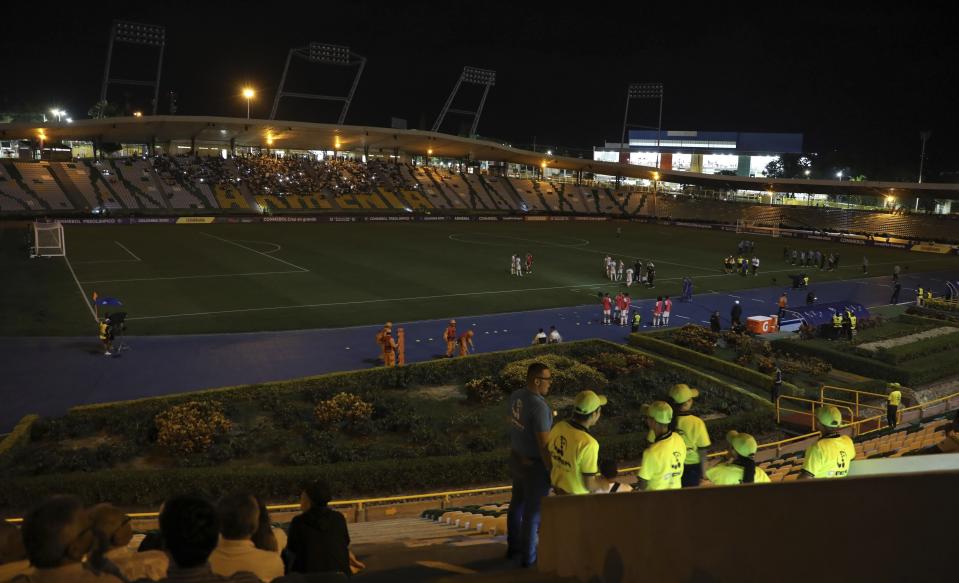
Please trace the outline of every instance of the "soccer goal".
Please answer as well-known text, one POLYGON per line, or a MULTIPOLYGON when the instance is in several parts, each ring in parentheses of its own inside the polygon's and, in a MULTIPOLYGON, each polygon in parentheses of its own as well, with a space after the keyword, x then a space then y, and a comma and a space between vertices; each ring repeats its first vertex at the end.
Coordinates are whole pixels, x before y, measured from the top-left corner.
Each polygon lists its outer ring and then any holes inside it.
POLYGON ((34 222, 32 226, 32 231, 33 239, 31 249, 31 257, 46 257, 65 256, 65 239, 63 226, 60 222, 44 223, 34 222))

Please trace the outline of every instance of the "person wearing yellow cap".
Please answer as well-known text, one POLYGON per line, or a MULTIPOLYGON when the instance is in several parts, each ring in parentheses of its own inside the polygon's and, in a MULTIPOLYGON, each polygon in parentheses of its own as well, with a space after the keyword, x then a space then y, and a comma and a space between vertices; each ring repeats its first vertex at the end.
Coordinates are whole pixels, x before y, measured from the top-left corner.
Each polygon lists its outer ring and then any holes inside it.
POLYGON ((572 417, 558 423, 550 430, 548 445, 552 465, 550 474, 552 489, 558 494, 586 494, 599 490, 608 490, 610 486, 607 479, 600 474, 598 464, 599 444, 588 430, 600 420, 602 406, 607 403, 607 397, 598 395, 593 390, 585 390, 576 395, 572 417))
POLYGON ((750 483, 769 483, 770 479, 762 468, 757 467, 753 457, 758 448, 757 442, 752 435, 735 431, 729 431, 726 437, 730 450, 725 461, 718 464, 706 471, 706 478, 715 485, 732 485, 750 483))
POLYGON ((686 441, 671 428, 673 417, 673 408, 665 401, 656 401, 643 408, 647 424, 655 439, 643 453, 637 484, 638 490, 664 490, 681 488, 684 468, 683 462, 686 456, 686 441))
POLYGON ((707 429, 703 420, 690 412, 693 405, 693 399, 699 396, 699 391, 681 383, 673 386, 670 390, 669 395, 674 411, 672 429, 681 435, 686 444, 686 454, 684 460, 685 467, 682 476, 682 488, 699 486, 703 476, 703 465, 706 455, 707 449, 711 444, 707 429))
POLYGON ((888 383, 889 395, 888 393, 887 416, 887 421, 889 428, 895 428, 898 423, 898 409, 901 403, 902 398, 902 394, 900 390, 901 386, 898 382, 888 383))
POLYGON ((823 405, 816 410, 816 416, 823 435, 806 450, 804 463, 799 479, 820 478, 839 478, 847 476, 851 463, 855 457, 855 448, 851 438, 837 432, 842 423, 841 413, 838 408, 832 405, 823 405))

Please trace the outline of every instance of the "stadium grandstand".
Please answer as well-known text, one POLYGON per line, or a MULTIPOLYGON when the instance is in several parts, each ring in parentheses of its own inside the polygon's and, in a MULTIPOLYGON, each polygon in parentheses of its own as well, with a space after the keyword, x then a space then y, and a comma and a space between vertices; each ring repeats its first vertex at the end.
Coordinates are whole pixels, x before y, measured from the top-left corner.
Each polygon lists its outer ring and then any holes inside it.
MULTIPOLYGON (((40 116, 0 125, 0 271, 5 275, 0 330, 0 583, 195 581, 299 583, 335 581, 591 582, 694 581, 955 581, 953 522, 959 511, 959 227, 958 184, 771 178, 762 173, 778 156, 802 154, 802 134, 632 130, 583 158, 480 138, 475 131, 497 72, 466 66, 431 131, 345 124, 367 58, 344 46, 316 43, 290 50, 269 119, 250 118, 251 89, 245 92, 247 117, 157 115, 166 33, 164 26, 115 21, 99 101, 87 120, 40 116), (115 41, 160 53, 149 69, 152 115, 108 115, 110 75, 115 41), (339 96, 286 91, 291 60, 344 69, 352 87, 339 96), (276 119, 283 99, 331 100, 341 106, 336 124, 276 119), (463 83, 484 91, 475 112, 450 107, 463 83), (473 116, 468 136, 439 132, 448 113, 473 116)), ((628 100, 661 96, 661 83, 626 90, 628 100)))

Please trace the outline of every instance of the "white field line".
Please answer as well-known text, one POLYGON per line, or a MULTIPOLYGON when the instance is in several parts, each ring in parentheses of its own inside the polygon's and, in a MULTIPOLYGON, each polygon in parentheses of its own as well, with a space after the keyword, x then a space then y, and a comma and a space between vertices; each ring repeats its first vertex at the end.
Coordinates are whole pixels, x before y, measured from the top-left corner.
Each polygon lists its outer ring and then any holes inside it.
POLYGON ((65 261, 72 276, 79 289, 84 304, 89 310, 94 321, 94 322, 98 322, 97 316, 95 311, 93 307, 87 300, 87 296, 81 284, 78 280, 68 258, 64 256, 65 261))
POLYGON ((134 258, 134 260, 138 261, 138 262, 143 260, 140 258, 131 251, 125 246, 119 242, 118 241, 114 241, 115 243, 123 249, 134 258))
MULTIPOLYGON (((127 317, 134 320, 146 320, 221 314, 254 312, 309 308, 316 308, 378 303, 412 301, 458 297, 546 291, 560 289, 618 287, 620 283, 584 283, 571 285, 521 289, 483 291, 422 296, 390 298, 309 304, 303 304, 213 311, 147 316, 127 317)), ((184 278, 159 278, 147 279, 142 281, 152 281, 156 279, 179 279, 213 277, 228 277, 240 275, 265 275, 270 273, 262 274, 226 274, 214 276, 188 276, 184 278)), ((708 276, 703 276, 699 279, 721 277, 727 275, 720 273, 708 276)), ((659 281, 681 281, 681 276, 672 278, 663 278, 659 281)), ((277 272, 275 273, 299 273, 301 272, 277 272)), ((830 283, 837 283, 844 280, 838 280, 830 283)), ((123 281, 137 281, 135 280, 119 280, 123 281)))
POLYGON ((239 242, 248 243, 257 243, 261 244, 270 245, 275 248, 269 251, 265 251, 262 253, 269 254, 275 253, 282 250, 282 246, 276 243, 271 242, 267 241, 251 240, 234 240, 239 242))
POLYGON ((236 242, 213 235, 206 233, 200 233, 205 236, 216 239, 221 241, 244 249, 258 254, 273 260, 284 264, 294 268, 302 272, 308 272, 309 270, 300 266, 249 247, 236 242))
POLYGON ((87 284, 110 283, 140 282, 194 279, 201 279, 230 277, 253 276, 306 273, 306 271, 295 271, 289 270, 288 271, 258 272, 222 274, 164 277, 144 278, 115 279, 111 280, 95 280, 81 282, 87 284))

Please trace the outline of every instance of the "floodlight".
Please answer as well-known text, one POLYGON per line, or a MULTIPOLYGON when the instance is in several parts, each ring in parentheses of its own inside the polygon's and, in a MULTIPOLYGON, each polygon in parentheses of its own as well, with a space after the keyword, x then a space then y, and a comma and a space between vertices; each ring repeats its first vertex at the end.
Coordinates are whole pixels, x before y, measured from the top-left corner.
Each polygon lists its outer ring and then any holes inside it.
POLYGON ((315 42, 311 42, 309 46, 309 57, 310 61, 332 64, 346 65, 350 63, 350 48, 344 46, 315 42))
POLYGON ((635 83, 629 85, 628 94, 629 98, 658 98, 663 96, 663 83, 635 83))
POLYGON ((469 83, 493 86, 495 82, 496 71, 492 70, 488 70, 469 66, 464 66, 462 76, 462 80, 469 83))
POLYGON ((116 22, 115 37, 116 41, 142 45, 161 46, 165 43, 165 29, 163 26, 143 24, 123 21, 116 22))

